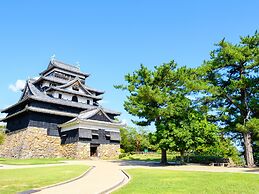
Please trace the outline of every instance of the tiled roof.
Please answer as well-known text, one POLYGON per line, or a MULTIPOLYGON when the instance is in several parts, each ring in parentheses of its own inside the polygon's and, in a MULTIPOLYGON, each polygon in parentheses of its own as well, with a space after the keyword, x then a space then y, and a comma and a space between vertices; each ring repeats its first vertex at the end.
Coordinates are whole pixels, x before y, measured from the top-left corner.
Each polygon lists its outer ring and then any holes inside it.
MULTIPOLYGON (((22 100, 15 104, 3 110, 2 111, 2 112, 6 112, 9 109, 29 99, 33 99, 39 101, 47 102, 49 103, 62 105, 67 106, 74 107, 82 109, 92 109, 98 107, 96 106, 90 105, 83 103, 79 102, 75 102, 67 100, 56 98, 50 97, 36 88, 30 81, 27 82, 30 91, 31 91, 32 94, 22 99, 22 100)), ((120 115, 120 113, 118 112, 106 109, 104 109, 104 112, 115 115, 120 115)))
POLYGON ((50 114, 57 115, 65 116, 70 117, 77 117, 78 114, 72 113, 61 111, 53 110, 44 108, 40 108, 36 107, 26 106, 25 108, 17 112, 16 112, 13 114, 7 116, 1 120, 0 121, 4 121, 8 119, 24 112, 27 111, 37 112, 50 114))
POLYGON ((106 92, 104 91, 92 88, 86 85, 83 86, 87 89, 87 90, 92 91, 97 93, 97 95, 99 94, 103 94, 106 92))
POLYGON ((51 60, 47 69, 40 74, 43 74, 47 72, 54 67, 61 68, 59 69, 67 70, 67 71, 75 73, 86 76, 88 76, 90 75, 82 72, 81 72, 79 68, 75 66, 71 65, 55 60, 51 60))
POLYGON ((57 67, 67 70, 71 71, 72 72, 82 73, 79 68, 80 67, 78 67, 64 63, 56 60, 52 60, 51 63, 52 64, 57 67))
MULTIPOLYGON (((122 127, 125 126, 122 122, 110 119, 108 115, 106 113, 104 109, 100 107, 98 107, 96 108, 80 112, 78 116, 60 125, 60 127, 68 126, 71 125, 81 123, 88 122, 92 122, 96 123, 103 124, 110 126, 110 125, 118 127, 122 127), (107 118, 110 122, 104 121, 95 120, 89 119, 93 116, 99 112, 100 110, 107 118)), ((112 128, 111 131, 113 131, 112 128)))
POLYGON ((103 111, 101 107, 99 107, 91 110, 83 111, 78 115, 79 120, 80 119, 88 119, 96 114, 100 111, 101 111, 110 122, 117 122, 109 118, 109 116, 103 111))
POLYGON ((40 82, 38 81, 44 80, 53 82, 61 84, 65 84, 69 81, 63 79, 52 76, 41 76, 40 78, 33 82, 34 84, 40 82))

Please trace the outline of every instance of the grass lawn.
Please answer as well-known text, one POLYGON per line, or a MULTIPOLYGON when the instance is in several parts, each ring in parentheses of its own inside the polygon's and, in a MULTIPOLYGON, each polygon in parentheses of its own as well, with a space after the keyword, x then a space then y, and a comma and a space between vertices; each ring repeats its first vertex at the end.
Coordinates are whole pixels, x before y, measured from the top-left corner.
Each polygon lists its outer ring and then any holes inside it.
POLYGON ((60 158, 52 158, 46 159, 48 158, 36 159, 12 159, 0 158, 0 164, 18 165, 28 165, 45 164, 51 164, 62 163, 62 160, 66 160, 68 159, 60 158))
MULTIPOLYGON (((135 154, 127 156, 121 159, 124 160, 133 160, 150 161, 155 161, 159 162, 161 158, 161 153, 153 153, 149 154, 135 154)), ((176 161, 175 160, 175 156, 176 158, 177 154, 169 153, 167 153, 167 158, 168 162, 176 161)))
POLYGON ((249 194, 254 194, 259 192, 259 174, 226 173, 200 172, 174 171, 170 170, 148 169, 130 169, 126 171, 132 178, 130 182, 127 185, 116 191, 112 194, 141 194, 139 193, 147 194, 161 194, 184 193, 189 194, 193 193, 198 194, 249 194))
POLYGON ((12 194, 23 191, 41 187, 61 182, 78 176, 85 172, 89 167, 84 165, 64 165, 66 166, 45 167, 35 168, 13 169, 0 169, 0 194, 12 194))

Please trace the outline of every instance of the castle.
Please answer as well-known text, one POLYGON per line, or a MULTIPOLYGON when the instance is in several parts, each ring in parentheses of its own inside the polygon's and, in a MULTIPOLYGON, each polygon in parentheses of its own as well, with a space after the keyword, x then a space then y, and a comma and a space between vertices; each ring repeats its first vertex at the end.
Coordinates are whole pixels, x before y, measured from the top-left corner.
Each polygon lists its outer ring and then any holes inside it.
POLYGON ((90 74, 81 72, 79 68, 56 60, 51 60, 46 70, 40 73, 40 77, 35 80, 33 79, 27 80, 26 85, 22 92, 20 100, 15 104, 1 111, 8 115, 1 121, 6 122, 7 133, 5 142, 0 147, 0 157, 17 158, 58 157, 62 157, 84 159, 95 156, 102 158, 113 158, 118 156, 120 145, 120 132, 119 128, 124 125, 115 118, 121 114, 115 111, 109 110, 102 107, 98 104, 102 97, 101 97, 104 92, 90 87, 86 84, 86 79, 90 74))

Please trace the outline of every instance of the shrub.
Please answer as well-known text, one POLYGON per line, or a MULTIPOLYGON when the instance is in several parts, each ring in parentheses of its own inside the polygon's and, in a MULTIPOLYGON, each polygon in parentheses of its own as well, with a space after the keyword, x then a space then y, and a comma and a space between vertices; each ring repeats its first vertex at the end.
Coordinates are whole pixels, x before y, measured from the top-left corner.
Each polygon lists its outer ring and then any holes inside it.
POLYGON ((244 164, 244 162, 240 156, 241 154, 233 143, 229 138, 224 138, 222 137, 218 143, 212 146, 200 147, 199 150, 195 150, 194 154, 195 156, 203 158, 202 161, 206 161, 206 159, 211 160, 217 160, 217 158, 229 159, 231 162, 238 166, 243 166, 244 164))
POLYGON ((128 154, 126 153, 122 153, 119 155, 119 159, 126 157, 128 154))
MULTIPOLYGON (((221 157, 215 156, 205 156, 195 155, 193 156, 185 156, 184 159, 186 162, 195 163, 203 164, 208 165, 212 163, 227 163, 228 161, 229 160, 221 157)), ((179 160, 180 162, 180 157, 177 157, 177 161, 179 160)))
POLYGON ((1 145, 4 141, 5 134, 2 129, 1 131, 0 129, 0 143, 1 145))

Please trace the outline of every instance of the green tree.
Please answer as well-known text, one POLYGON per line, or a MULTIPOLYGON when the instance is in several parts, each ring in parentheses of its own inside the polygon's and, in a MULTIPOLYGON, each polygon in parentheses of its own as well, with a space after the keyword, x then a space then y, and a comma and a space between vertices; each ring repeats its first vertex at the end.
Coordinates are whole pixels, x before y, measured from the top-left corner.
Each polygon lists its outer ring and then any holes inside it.
POLYGON ((243 165, 243 162, 240 156, 240 153, 237 148, 233 143, 231 139, 223 136, 221 136, 215 144, 210 146, 206 145, 202 145, 196 148, 195 152, 193 152, 197 155, 202 156, 210 156, 223 158, 227 158, 231 159, 234 164, 239 165, 243 165))
POLYGON ((185 151, 196 145, 194 144, 201 143, 205 138, 209 139, 197 131, 201 129, 213 129, 204 118, 199 117, 192 106, 191 100, 186 97, 190 91, 185 86, 185 80, 189 77, 190 70, 184 67, 182 68, 176 69, 176 65, 173 60, 172 62, 155 67, 154 71, 149 70, 142 65, 139 70, 125 76, 125 80, 127 81, 127 85, 116 86, 118 88, 127 90, 130 94, 124 104, 125 110, 131 114, 138 117, 141 121, 135 121, 136 124, 143 126, 150 125, 153 121, 157 129, 155 135, 157 144, 161 150, 161 163, 167 163, 166 151, 169 149, 180 151, 183 157, 185 151), (195 133, 201 135, 196 138, 193 134, 195 133), (207 125, 201 127, 201 123, 207 125))
POLYGON ((137 130, 136 141, 136 151, 144 151, 144 149, 149 148, 150 148, 151 144, 149 140, 149 135, 148 131, 143 128, 139 128, 141 129, 137 130))
POLYGON ((214 146, 219 140, 218 127, 208 122, 205 116, 198 112, 192 107, 186 107, 185 112, 181 112, 177 115, 171 116, 168 120, 168 118, 163 121, 165 122, 160 123, 160 128, 165 130, 158 130, 157 132, 158 144, 162 143, 163 144, 167 144, 167 146, 170 150, 179 152, 181 157, 181 162, 184 163, 184 157, 186 152, 192 152, 201 147, 214 146), (167 138, 162 138, 161 136, 166 137, 167 138))
POLYGON ((126 127, 120 129, 121 137, 121 148, 126 152, 137 152, 142 151, 146 148, 148 148, 150 147, 149 136, 148 132, 142 128, 138 130, 136 128, 132 127, 126 127))
POLYGON ((259 33, 257 32, 252 36, 240 37, 240 44, 232 44, 224 40, 224 39, 217 44, 217 48, 211 52, 211 58, 196 70, 200 73, 200 81, 198 81, 193 84, 193 88, 200 89, 203 91, 203 102, 215 116, 214 119, 227 131, 234 133, 241 133, 244 145, 246 163, 248 167, 254 167, 254 162, 252 146, 252 136, 258 133, 259 129, 258 126, 259 110, 259 49, 259 33))
POLYGON ((126 152, 132 152, 136 150, 136 142, 135 144, 136 138, 135 140, 137 133, 137 132, 135 128, 131 127, 125 127, 120 129, 121 140, 120 145, 121 143, 121 148, 126 152))

